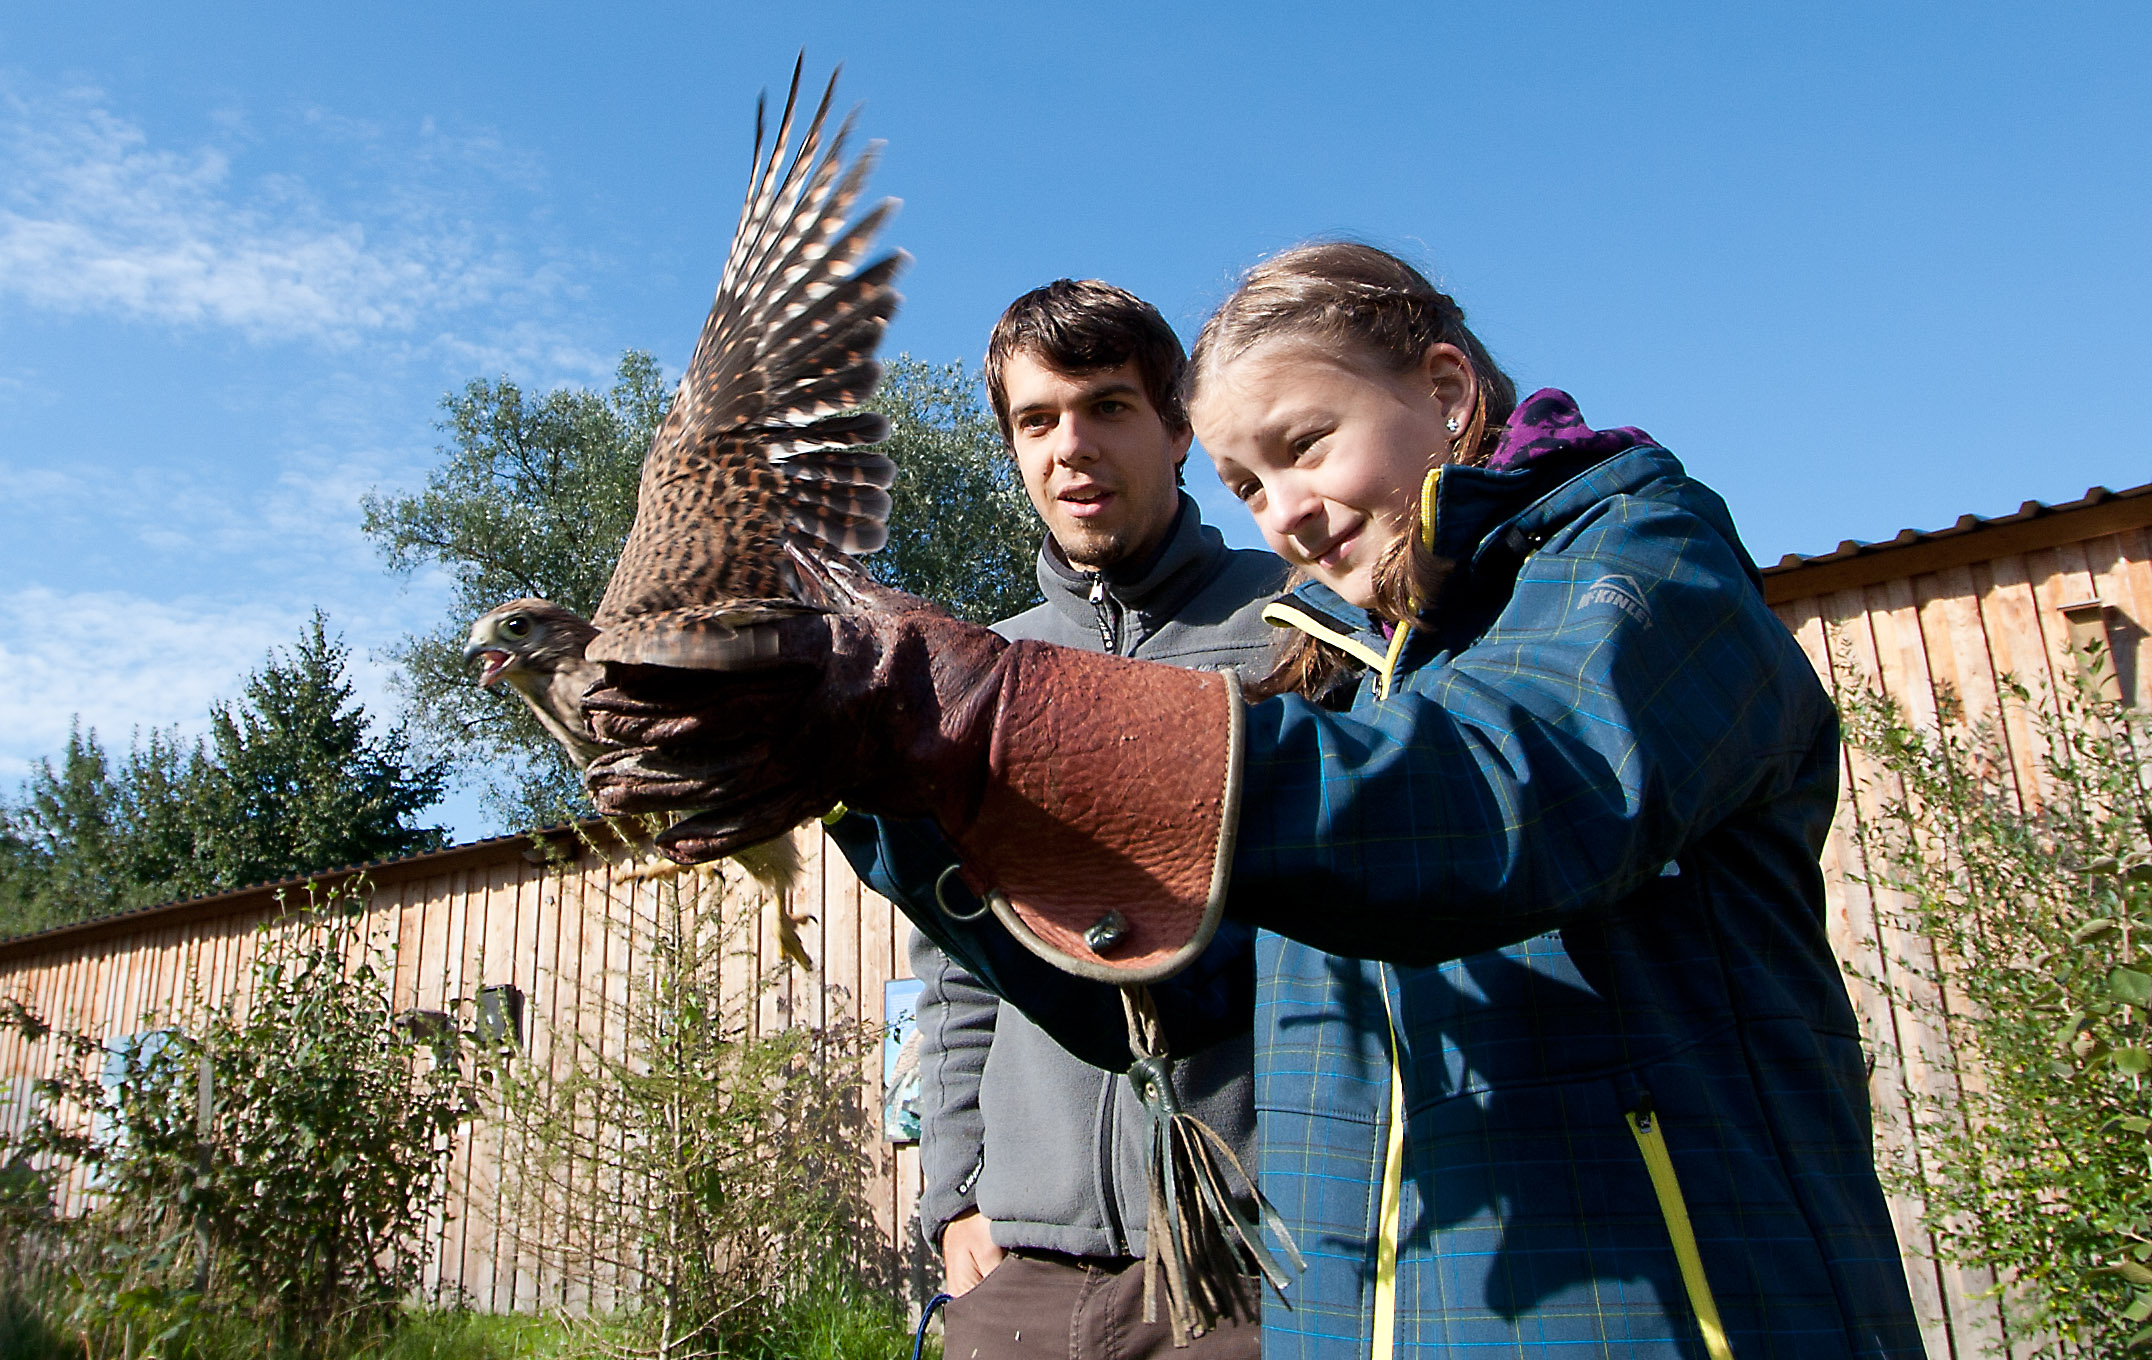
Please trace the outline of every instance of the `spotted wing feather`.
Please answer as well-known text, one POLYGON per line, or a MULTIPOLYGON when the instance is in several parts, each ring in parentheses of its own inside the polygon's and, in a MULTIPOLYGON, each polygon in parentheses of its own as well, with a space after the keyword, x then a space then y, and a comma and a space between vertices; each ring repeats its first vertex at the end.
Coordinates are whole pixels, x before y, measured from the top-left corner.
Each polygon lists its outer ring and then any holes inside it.
POLYGON ((783 115, 765 156, 760 109, 749 191, 712 309, 678 392, 644 462, 636 519, 595 619, 603 633, 590 652, 597 660, 657 661, 653 648, 677 655, 680 641, 663 634, 695 620, 697 634, 739 602, 779 611, 797 596, 786 543, 814 552, 870 553, 884 545, 894 464, 870 447, 888 434, 884 417, 856 409, 880 379, 875 350, 900 298, 891 283, 906 259, 899 251, 861 265, 895 201, 886 199, 850 222, 875 158, 872 147, 845 164, 851 118, 825 137, 835 76, 788 158, 787 149, 798 105, 800 71, 796 66, 783 115))

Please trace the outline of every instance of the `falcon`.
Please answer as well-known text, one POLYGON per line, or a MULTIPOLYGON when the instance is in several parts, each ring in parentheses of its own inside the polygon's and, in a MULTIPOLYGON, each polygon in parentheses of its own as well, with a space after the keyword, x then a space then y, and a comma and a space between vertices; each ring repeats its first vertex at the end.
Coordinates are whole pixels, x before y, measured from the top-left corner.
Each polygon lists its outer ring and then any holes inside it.
MULTIPOLYGON (((768 636, 755 623, 812 609, 799 568, 882 548, 896 466, 873 446, 888 434, 885 417, 858 409, 881 377, 875 350, 900 299, 891 283, 908 258, 896 251, 863 265, 877 232, 898 204, 887 197, 851 221, 876 156, 873 144, 846 163, 856 112, 825 136, 837 76, 832 76, 796 147, 788 149, 798 109, 802 63, 796 64, 783 114, 764 155, 765 105, 759 101, 748 191, 713 304, 678 390, 643 462, 636 516, 593 621, 541 599, 516 599, 475 622, 463 653, 485 687, 505 681, 582 769, 607 748, 592 731, 580 703, 607 661, 695 668, 722 667, 753 656, 768 636)), ((734 856, 778 901, 780 943, 793 961, 810 967, 785 906, 801 867, 790 834, 734 856)))
MULTIPOLYGON (((585 649, 598 630, 573 612, 541 599, 523 598, 495 608, 474 624, 464 652, 467 663, 480 666, 480 687, 506 682, 564 749, 579 771, 609 748, 589 727, 580 707, 581 696, 602 676, 602 665, 585 657, 585 649)), ((788 903, 803 868, 794 836, 790 834, 739 851, 731 858, 768 891, 773 931, 782 956, 806 972, 814 967, 801 936, 801 927, 814 918, 791 913, 788 903)), ((675 873, 679 867, 667 862, 661 870, 675 873)))

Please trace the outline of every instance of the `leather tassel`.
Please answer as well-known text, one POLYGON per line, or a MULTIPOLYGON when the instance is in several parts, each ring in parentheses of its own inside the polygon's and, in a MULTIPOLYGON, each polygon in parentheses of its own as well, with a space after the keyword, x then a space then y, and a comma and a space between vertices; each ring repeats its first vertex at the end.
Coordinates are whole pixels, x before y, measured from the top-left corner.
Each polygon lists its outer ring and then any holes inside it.
POLYGON ((1243 1277, 1259 1273, 1284 1304, 1289 1275, 1263 1241, 1267 1227, 1294 1269, 1305 1270, 1304 1261, 1284 1224, 1222 1135, 1181 1108, 1173 1081, 1173 1067, 1147 987, 1121 988, 1134 1061, 1128 1075, 1149 1118, 1145 1274, 1145 1322, 1157 1322, 1161 1297, 1175 1346, 1182 1347, 1226 1317, 1248 1314, 1255 1302, 1243 1292, 1243 1277))

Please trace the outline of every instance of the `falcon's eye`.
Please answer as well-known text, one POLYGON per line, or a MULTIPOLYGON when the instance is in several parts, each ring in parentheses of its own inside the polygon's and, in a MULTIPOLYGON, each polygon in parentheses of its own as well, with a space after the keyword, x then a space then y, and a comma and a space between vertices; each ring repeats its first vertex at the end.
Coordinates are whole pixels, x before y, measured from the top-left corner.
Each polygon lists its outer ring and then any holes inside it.
POLYGON ((530 631, 530 622, 525 616, 516 615, 503 620, 500 626, 502 632, 509 637, 519 639, 525 637, 530 631))

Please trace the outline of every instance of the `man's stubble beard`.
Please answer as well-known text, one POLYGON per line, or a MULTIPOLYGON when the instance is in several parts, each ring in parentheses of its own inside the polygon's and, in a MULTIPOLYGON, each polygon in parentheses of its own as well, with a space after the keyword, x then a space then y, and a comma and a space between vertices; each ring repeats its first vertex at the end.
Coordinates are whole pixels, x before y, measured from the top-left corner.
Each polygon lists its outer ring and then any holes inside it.
POLYGON ((1072 566, 1085 571, 1099 572, 1117 564, 1129 557, 1129 536, 1125 530, 1103 530, 1071 525, 1067 537, 1057 534, 1056 541, 1066 559, 1072 566))

